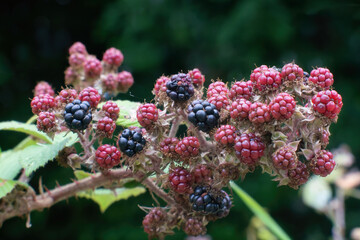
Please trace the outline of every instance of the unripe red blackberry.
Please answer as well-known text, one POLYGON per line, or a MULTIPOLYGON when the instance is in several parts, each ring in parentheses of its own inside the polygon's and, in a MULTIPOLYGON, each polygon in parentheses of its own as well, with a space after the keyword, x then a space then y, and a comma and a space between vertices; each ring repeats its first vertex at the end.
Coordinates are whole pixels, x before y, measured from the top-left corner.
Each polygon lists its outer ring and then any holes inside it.
POLYGON ((68 67, 65 71, 64 73, 65 77, 64 76, 65 80, 65 84, 68 85, 74 84, 78 79, 79 81, 79 76, 74 69, 71 68, 73 67, 68 67))
POLYGON ((160 92, 166 92, 167 88, 166 87, 166 83, 171 79, 165 76, 161 76, 161 77, 157 79, 153 90, 153 94, 157 96, 160 92))
POLYGON ((102 71, 102 67, 101 63, 97 58, 92 56, 93 57, 89 57, 84 61, 83 65, 86 78, 95 79, 100 77, 102 71))
POLYGON ((79 93, 79 98, 81 101, 85 101, 89 102, 91 107, 94 108, 96 108, 101 99, 101 97, 97 90, 95 88, 91 87, 88 87, 84 89, 79 93))
POLYGON ((321 150, 317 155, 316 153, 316 157, 311 160, 310 167, 311 170, 314 174, 319 175, 323 177, 325 177, 331 173, 334 169, 336 164, 333 158, 333 154, 330 152, 326 150, 321 150))
POLYGON ((220 128, 218 128, 214 136, 215 140, 222 145, 226 146, 230 146, 234 145, 236 137, 236 131, 237 131, 235 127, 231 125, 221 125, 220 128))
POLYGON ((284 82, 288 81, 291 82, 295 81, 300 81, 303 77, 304 76, 304 72, 302 68, 300 68, 297 64, 293 63, 289 63, 285 65, 284 65, 281 72, 281 76, 284 82))
POLYGON ((306 165, 300 161, 298 161, 296 168, 288 171, 287 175, 290 181, 288 185, 296 189, 299 188, 297 187, 306 183, 310 175, 306 165))
POLYGON ((137 119, 141 126, 145 127, 145 128, 153 126, 154 124, 158 119, 158 113, 159 111, 155 105, 151 103, 147 103, 139 106, 136 113, 137 115, 137 119))
POLYGON ((175 138, 165 138, 160 144, 160 150, 164 155, 169 157, 171 158, 176 156, 177 154, 175 150, 177 143, 178 145, 179 139, 175 138))
POLYGON ((235 143, 234 147, 236 155, 236 156, 241 162, 249 165, 253 165, 257 163, 262 156, 264 155, 265 145, 262 141, 261 138, 252 133, 243 133, 235 139, 235 143))
POLYGON ((131 73, 126 71, 121 71, 123 72, 119 72, 116 79, 117 81, 117 90, 122 93, 126 93, 132 85, 133 85, 134 81, 133 77, 131 73))
POLYGON ((118 119, 120 110, 118 106, 115 102, 109 101, 108 101, 102 106, 102 110, 105 112, 105 116, 106 116, 114 120, 115 122, 118 119))
POLYGON ((77 53, 75 53, 70 55, 68 60, 69 62, 69 64, 73 69, 77 69, 82 68, 83 65, 86 59, 86 56, 83 54, 77 53))
POLYGON ((44 132, 50 132, 53 130, 54 130, 56 124, 55 120, 55 116, 54 113, 48 112, 40 112, 38 117, 37 120, 37 129, 44 132))
POLYGON ((113 119, 112 119, 108 117, 103 117, 105 118, 100 119, 97 124, 97 132, 107 137, 108 138, 112 138, 113 132, 114 132, 116 128, 116 124, 113 119))
POLYGON ((104 144, 106 145, 99 146, 95 153, 95 159, 97 163, 100 167, 105 169, 109 169, 119 164, 120 163, 121 153, 122 152, 118 151, 116 147, 108 144, 104 144))
POLYGON ((192 80, 192 82, 196 87, 200 87, 204 84, 205 80, 204 74, 203 76, 201 72, 198 68, 194 68, 193 70, 189 71, 188 70, 188 74, 192 80))
POLYGON ((237 180, 240 176, 240 170, 239 166, 230 162, 224 162, 219 165, 216 170, 220 174, 222 182, 226 183, 226 184, 231 180, 237 180))
POLYGON ((124 59, 124 57, 121 51, 113 47, 108 49, 107 49, 103 56, 103 62, 104 62, 109 65, 115 67, 119 67, 122 63, 124 59))
POLYGON ((268 68, 267 66, 263 65, 254 70, 250 76, 250 80, 252 81, 253 85, 254 88, 261 92, 263 92, 267 90, 274 90, 280 87, 282 80, 280 74, 276 69, 272 68, 268 68))
POLYGON ((295 100, 292 96, 287 93, 280 93, 273 99, 269 105, 270 111, 273 118, 277 120, 285 120, 291 118, 295 110, 296 104, 295 100))
POLYGON ((155 208, 154 208, 147 214, 143 220, 142 225, 143 223, 144 230, 148 235, 149 233, 149 239, 150 239, 157 236, 161 231, 162 226, 165 224, 166 220, 166 212, 162 209, 158 207, 157 207, 155 208))
POLYGON ((176 167, 176 168, 170 170, 170 172, 168 178, 172 190, 180 194, 184 194, 192 192, 191 191, 191 186, 193 182, 193 178, 191 174, 184 168, 180 167, 176 167))
POLYGON ((187 219, 183 226, 183 230, 187 235, 192 236, 197 236, 206 234, 206 228, 201 220, 196 218, 190 218, 188 219, 187 219))
POLYGON ((229 97, 230 99, 234 101, 234 100, 244 98, 248 100, 251 98, 252 94, 252 82, 250 81, 236 81, 232 86, 230 90, 229 97))
POLYGON ((79 42, 75 42, 69 49, 69 55, 77 53, 79 53, 87 55, 87 51, 85 45, 83 43, 79 42))
POLYGON ((331 119, 335 118, 340 112, 343 105, 341 95, 339 94, 334 90, 325 90, 327 91, 322 91, 318 93, 312 99, 313 109, 317 112, 331 119))
POLYGON ((214 104, 218 111, 220 111, 222 109, 228 109, 230 102, 228 98, 224 95, 223 95, 216 94, 209 98, 208 97, 208 102, 212 104, 214 104))
POLYGON ((64 104, 67 104, 74 101, 77 97, 77 91, 74 89, 64 89, 59 92, 58 96, 55 97, 56 106, 60 106, 64 104))
POLYGON ((229 95, 229 91, 225 83, 221 81, 217 81, 212 83, 211 83, 208 88, 207 93, 207 97, 209 98, 215 95, 222 95, 227 97, 229 95))
POLYGON ((32 112, 37 115, 41 112, 50 110, 55 107, 55 98, 48 94, 41 94, 37 96, 36 96, 32 99, 31 104, 32 112))
POLYGON ((252 104, 251 104, 249 112, 249 120, 253 123, 258 125, 261 124, 268 122, 271 120, 271 116, 270 111, 268 105, 265 104, 260 102, 256 102, 252 104))
POLYGON ((317 68, 311 71, 310 76, 308 80, 314 84, 322 88, 323 89, 329 89, 329 87, 333 85, 334 80, 333 78, 333 74, 327 68, 323 68, 319 67, 321 68, 317 68))
POLYGON ((275 167, 275 168, 280 169, 287 170, 296 168, 297 166, 298 161, 296 153, 290 148, 286 146, 283 146, 274 152, 272 156, 272 160, 275 167))
POLYGON ((236 99, 235 102, 234 100, 230 106, 230 117, 236 120, 240 120, 247 119, 249 114, 251 104, 253 104, 250 101, 243 98, 241 99, 236 99))
POLYGON ((212 179, 212 170, 205 164, 199 164, 191 172, 194 178, 194 182, 197 183, 210 183, 212 179))
POLYGON ((195 157, 199 155, 199 150, 200 146, 199 142, 197 138, 193 136, 189 136, 191 137, 186 137, 184 138, 176 145, 175 150, 181 157, 186 159, 188 158, 195 157))
POLYGON ((105 91, 112 92, 116 91, 117 87, 117 75, 112 73, 110 73, 105 76, 105 77, 101 79, 102 86, 105 91))
POLYGON ((194 94, 194 89, 191 78, 186 74, 184 73, 180 73, 172 75, 170 80, 166 82, 166 89, 167 87, 166 93, 169 98, 176 102, 183 102, 189 100, 194 94))
POLYGON ((34 89, 34 96, 37 96, 43 94, 43 95, 46 94, 51 95, 49 96, 54 96, 54 91, 49 83, 45 81, 42 81, 38 82, 34 89))

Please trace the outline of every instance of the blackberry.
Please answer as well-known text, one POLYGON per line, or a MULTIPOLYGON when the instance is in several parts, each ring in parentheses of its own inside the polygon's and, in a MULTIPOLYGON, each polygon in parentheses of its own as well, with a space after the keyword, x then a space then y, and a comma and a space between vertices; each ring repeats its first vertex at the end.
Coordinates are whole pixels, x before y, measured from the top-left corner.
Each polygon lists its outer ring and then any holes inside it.
POLYGON ((178 102, 183 102, 189 100, 194 94, 194 88, 190 76, 184 73, 180 73, 178 74, 172 75, 170 80, 166 82, 166 86, 167 90, 166 89, 167 96, 171 98, 173 101, 178 102))
POLYGON ((209 101, 201 100, 195 100, 189 105, 188 110, 189 114, 188 115, 188 120, 196 126, 200 130, 204 132, 208 132, 218 125, 219 120, 220 116, 218 110, 217 110, 215 105, 208 102, 209 101))
POLYGON ((213 190, 208 187, 204 186, 198 186, 194 189, 194 193, 190 195, 189 199, 193 210, 199 212, 206 215, 210 214, 219 217, 223 217, 227 215, 231 206, 231 200, 229 196, 226 192, 222 190, 218 191, 213 190))
POLYGON ((123 153, 130 157, 134 156, 137 153, 141 152, 143 149, 146 143, 146 141, 141 132, 135 130, 125 129, 121 134, 118 141, 118 146, 123 153))
POLYGON ((92 120, 92 115, 90 105, 90 103, 86 101, 81 101, 77 99, 72 102, 73 103, 68 103, 65 108, 64 115, 65 122, 66 122, 69 129, 76 130, 82 130, 86 129, 92 120))

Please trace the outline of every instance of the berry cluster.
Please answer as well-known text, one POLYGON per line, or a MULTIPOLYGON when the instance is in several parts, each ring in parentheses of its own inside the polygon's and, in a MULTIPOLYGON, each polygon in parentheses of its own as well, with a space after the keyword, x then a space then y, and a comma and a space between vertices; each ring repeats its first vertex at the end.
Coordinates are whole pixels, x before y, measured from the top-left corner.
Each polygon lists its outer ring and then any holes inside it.
POLYGON ((74 87, 78 91, 87 87, 96 87, 98 92, 104 97, 115 96, 120 92, 127 92, 134 82, 132 74, 126 71, 118 72, 118 68, 123 63, 124 57, 121 51, 115 48, 108 48, 103 55, 102 61, 96 58, 96 56, 88 54, 85 46, 81 42, 76 42, 70 47, 69 54, 69 66, 65 72, 65 85, 73 85, 74 87))
POLYGON ((115 144, 103 144, 104 137, 111 142, 117 124, 121 125, 125 117, 119 118, 120 107, 114 101, 100 102, 120 92, 127 91, 133 83, 132 75, 125 71, 116 73, 124 58, 120 50, 111 47, 105 52, 102 61, 87 53, 85 46, 76 42, 69 50, 69 67, 65 73, 65 83, 74 85, 75 89, 63 89, 56 97, 50 85, 41 81, 34 91, 35 95, 31 103, 33 113, 38 115, 37 124, 39 130, 53 134, 59 131, 74 131, 77 135, 85 153, 77 155, 73 153, 67 164, 76 169, 80 164, 106 175, 119 165, 124 165, 126 169, 145 185, 151 183, 148 187, 168 204, 167 208, 155 207, 150 210, 143 221, 144 230, 148 233, 150 238, 158 237, 162 238, 176 227, 181 227, 189 235, 205 234, 208 221, 224 217, 228 215, 232 206, 231 198, 223 188, 227 187, 230 180, 235 180, 260 167, 282 184, 296 189, 307 181, 312 173, 324 177, 330 174, 336 166, 333 156, 326 148, 330 135, 329 128, 331 123, 336 122, 343 104, 341 96, 332 87, 334 77, 327 68, 316 68, 309 75, 300 67, 294 63, 285 64, 282 68, 270 67, 263 65, 254 69, 250 76, 250 80, 241 80, 229 85, 218 79, 210 84, 204 97, 205 76, 196 68, 185 73, 179 73, 158 78, 153 89, 154 101, 139 105, 138 109, 124 110, 130 119, 136 119, 141 128, 124 124, 115 144), (94 150, 93 144, 100 146, 94 150))

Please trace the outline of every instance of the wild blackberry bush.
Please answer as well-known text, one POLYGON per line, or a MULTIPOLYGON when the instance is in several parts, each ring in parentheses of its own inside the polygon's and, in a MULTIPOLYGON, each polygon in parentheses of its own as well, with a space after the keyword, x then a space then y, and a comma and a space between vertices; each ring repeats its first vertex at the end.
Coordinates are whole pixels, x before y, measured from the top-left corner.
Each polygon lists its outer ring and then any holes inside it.
MULTIPOLYGON (((166 206, 160 207, 158 200, 155 208, 141 207, 148 213, 143 221, 144 230, 152 238, 162 238, 175 228, 182 229, 189 235, 206 234, 206 223, 228 215, 232 206, 231 195, 223 188, 228 186, 230 180, 235 180, 258 168, 270 174, 281 185, 286 185, 296 189, 307 181, 311 175, 328 176, 336 166, 332 154, 326 149, 330 135, 329 126, 336 121, 343 105, 341 96, 332 87, 334 77, 327 68, 315 68, 310 75, 294 63, 289 63, 281 68, 262 66, 256 68, 249 75, 249 79, 227 84, 218 79, 211 83, 204 96, 205 76, 196 68, 185 73, 181 72, 159 77, 154 83, 153 93, 155 97, 153 101, 142 104, 118 100, 107 101, 130 88, 134 81, 131 73, 117 70, 125 60, 120 50, 111 47, 105 52, 101 61, 89 54, 82 43, 76 42, 69 50, 69 66, 65 72, 65 84, 73 86, 62 90, 56 95, 49 84, 41 81, 35 88, 34 97, 30 103, 33 113, 37 115, 37 125, 39 132, 34 133, 40 143, 39 151, 47 147, 57 154, 45 154, 49 159, 56 158, 60 165, 74 168, 77 180, 36 196, 34 190, 20 182, 13 186, 12 194, 20 194, 18 188, 23 188, 20 199, 8 199, 11 194, 1 200, 7 204, 0 204, 0 223, 8 218, 27 214, 31 211, 46 208, 59 201, 75 195, 95 198, 98 193, 108 193, 109 197, 120 194, 119 187, 127 196, 141 194, 143 187, 127 188, 128 181, 138 181, 152 193, 165 201, 166 206), (187 132, 181 136, 178 132, 179 125, 187 125, 187 132), (72 146, 77 142, 81 143, 77 147, 79 154, 72 146), (106 145, 101 141, 108 137, 106 145)), ((49 160, 38 161, 44 154, 40 154, 26 157, 25 174, 29 175, 49 160)))

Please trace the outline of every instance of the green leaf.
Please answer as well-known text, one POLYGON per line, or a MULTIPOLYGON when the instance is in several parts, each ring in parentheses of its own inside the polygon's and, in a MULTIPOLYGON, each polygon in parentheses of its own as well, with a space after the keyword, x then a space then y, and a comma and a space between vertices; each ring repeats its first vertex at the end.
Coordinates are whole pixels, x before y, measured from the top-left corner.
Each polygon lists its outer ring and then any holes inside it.
POLYGON ((134 188, 118 188, 114 190, 104 189, 97 189, 93 191, 86 191, 78 193, 77 196, 93 200, 94 201, 98 204, 102 213, 106 211, 106 210, 110 205, 116 201, 120 200, 127 199, 132 196, 137 196, 141 194, 146 192, 146 189, 143 187, 136 187, 134 188))
MULTIPOLYGON (((117 119, 116 124, 123 127, 127 127, 134 126, 141 127, 137 120, 136 113, 137 109, 142 104, 138 102, 134 102, 126 100, 119 100, 115 101, 112 101, 117 104, 120 110, 119 118, 117 119)), ((98 108, 101 108, 104 104, 104 103, 98 105, 98 108)))
POLYGON ((230 185, 235 192, 245 204, 267 227, 280 239, 286 240, 290 240, 291 239, 286 233, 276 222, 265 210, 265 209, 260 206, 254 199, 243 190, 235 183, 231 181, 230 185))
POLYGON ((16 151, 21 150, 29 146, 37 144, 37 143, 32 137, 28 136, 15 146, 12 150, 16 151))
POLYGON ((76 134, 70 132, 68 133, 61 133, 56 135, 52 144, 41 144, 33 145, 22 150, 21 158, 19 159, 20 163, 25 170, 27 177, 29 175, 40 167, 44 166, 48 161, 53 160, 64 147, 73 145, 76 142, 77 136, 76 134))
POLYGON ((2 152, 0 156, 0 178, 7 179, 14 179, 18 174, 21 171, 22 167, 19 160, 21 157, 22 151, 17 151, 7 150, 9 151, 2 152))
POLYGON ((77 179, 80 180, 91 176, 91 173, 86 172, 82 170, 77 170, 73 172, 75 173, 74 174, 77 179))
POLYGON ((21 185, 27 188, 28 188, 28 185, 25 183, 17 181, 12 180, 8 180, 2 179, 0 177, 0 199, 4 197, 10 192, 13 190, 16 185, 21 185))
POLYGON ((7 121, 5 122, 1 122, 0 125, 0 130, 10 130, 14 131, 21 132, 31 135, 40 139, 46 142, 47 143, 52 143, 52 141, 45 133, 38 131, 36 126, 33 124, 28 124, 15 121, 7 121))

